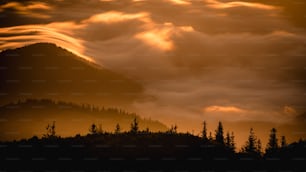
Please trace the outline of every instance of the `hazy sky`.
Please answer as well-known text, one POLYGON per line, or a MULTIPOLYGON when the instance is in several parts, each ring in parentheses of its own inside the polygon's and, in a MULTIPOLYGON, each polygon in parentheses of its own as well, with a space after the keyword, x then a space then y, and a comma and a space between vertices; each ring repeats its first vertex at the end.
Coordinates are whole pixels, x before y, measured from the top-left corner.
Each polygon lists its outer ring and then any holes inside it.
POLYGON ((59 0, 55 1, 1 1, 0 8, 0 50, 17 47, 36 42, 53 42, 85 58, 90 59, 107 68, 139 81, 145 87, 144 100, 134 102, 130 109, 145 117, 149 117, 160 120, 169 126, 175 123, 179 126, 179 130, 193 132, 198 135, 203 120, 207 120, 209 129, 213 132, 217 121, 222 120, 225 124, 225 130, 235 131, 238 141, 246 139, 248 128, 253 127, 260 137, 267 137, 270 127, 278 127, 281 134, 287 134, 290 139, 306 136, 305 119, 306 87, 306 33, 301 20, 291 13, 292 9, 288 2, 281 4, 264 4, 254 0, 247 2, 238 1, 198 0, 191 1, 183 0, 86 0, 76 1, 59 0))

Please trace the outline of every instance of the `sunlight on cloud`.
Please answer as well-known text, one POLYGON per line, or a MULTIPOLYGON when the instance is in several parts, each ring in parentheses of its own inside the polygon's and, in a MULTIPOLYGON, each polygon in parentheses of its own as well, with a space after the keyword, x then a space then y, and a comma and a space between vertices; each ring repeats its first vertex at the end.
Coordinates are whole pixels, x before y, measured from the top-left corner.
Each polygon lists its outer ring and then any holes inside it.
POLYGON ((28 4, 27 5, 16 2, 10 2, 8 3, 1 6, 0 5, 0 9, 12 9, 16 10, 18 14, 26 15, 30 17, 38 18, 42 18, 42 19, 46 18, 50 18, 50 16, 46 14, 41 13, 43 12, 38 12, 38 10, 50 10, 53 8, 45 3, 41 2, 32 2, 28 4))
POLYGON ((167 0, 170 2, 174 4, 181 5, 190 5, 191 3, 185 0, 167 0))
POLYGON ((288 106, 284 106, 283 109, 283 113, 289 117, 295 117, 299 114, 298 113, 294 107, 288 106))
POLYGON ((204 111, 207 112, 234 112, 241 113, 246 111, 242 109, 234 106, 220 106, 214 105, 216 106, 210 106, 205 108, 204 111))
MULTIPOLYGON (((0 37, 0 50, 2 50, 24 46, 26 44, 30 44, 42 42, 48 42, 53 43, 66 48, 66 49, 79 56, 90 61, 94 60, 87 56, 83 54, 84 48, 82 44, 81 45, 82 41, 78 39, 68 35, 61 33, 61 27, 57 28, 55 27, 57 24, 51 24, 49 25, 30 25, 18 26, 6 28, 0 28, 0 34, 4 35, 12 33, 17 36, 4 37, 0 37)), ((58 24, 60 26, 67 26, 73 23, 64 23, 62 24, 58 24)))
POLYGON ((136 35, 135 34, 135 38, 139 39, 143 41, 147 44, 153 47, 155 47, 163 51, 169 51, 174 49, 174 43, 171 39, 172 36, 174 35, 178 35, 183 32, 190 32, 194 31, 192 27, 188 26, 176 27, 171 23, 164 23, 161 27, 155 28, 154 29, 145 31, 136 35))
POLYGON ((266 10, 272 10, 276 9, 276 7, 269 5, 267 5, 259 3, 244 2, 240 1, 226 2, 220 2, 216 0, 207 0, 205 1, 209 4, 207 6, 218 9, 224 9, 238 7, 245 7, 261 9, 266 10))
POLYGON ((95 15, 81 22, 86 23, 96 23, 100 22, 109 23, 123 22, 129 20, 140 19, 148 16, 148 14, 147 13, 143 13, 127 14, 121 12, 113 11, 109 11, 111 12, 107 12, 95 15))

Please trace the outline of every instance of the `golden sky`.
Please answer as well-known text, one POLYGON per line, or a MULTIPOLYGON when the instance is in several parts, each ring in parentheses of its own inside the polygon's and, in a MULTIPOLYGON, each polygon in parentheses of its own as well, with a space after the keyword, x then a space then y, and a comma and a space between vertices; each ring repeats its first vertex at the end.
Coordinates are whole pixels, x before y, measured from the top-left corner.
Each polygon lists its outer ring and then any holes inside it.
POLYGON ((302 19, 297 17, 298 9, 291 5, 289 0, 279 4, 267 3, 261 0, 240 1, 220 0, 82 0, 77 3, 68 0, 46 1, 18 1, 0 2, 0 50, 19 47, 36 42, 51 42, 63 47, 84 58, 89 59, 113 71, 123 74, 140 82, 144 87, 144 100, 132 102, 129 110, 134 111, 145 117, 150 117, 161 121, 168 125, 176 123, 181 131, 189 131, 198 134, 201 128, 201 122, 205 120, 210 123, 209 128, 212 132, 218 120, 224 121, 226 129, 235 132, 240 143, 247 138, 248 128, 253 127, 259 136, 266 137, 271 127, 278 127, 281 134, 292 135, 292 140, 305 135, 305 105, 306 33, 302 19))

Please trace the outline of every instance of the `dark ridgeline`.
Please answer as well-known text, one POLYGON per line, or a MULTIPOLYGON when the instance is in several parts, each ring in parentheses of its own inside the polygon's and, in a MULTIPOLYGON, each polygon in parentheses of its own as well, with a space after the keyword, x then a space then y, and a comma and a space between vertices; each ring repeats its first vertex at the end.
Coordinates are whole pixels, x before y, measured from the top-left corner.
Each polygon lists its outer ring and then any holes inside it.
POLYGON ((11 50, 7 50, 0 52, 0 92, 1 94, 0 105, 6 104, 19 99, 26 98, 43 98, 59 100, 78 103, 101 104, 108 106, 112 106, 121 107, 131 103, 134 100, 139 99, 143 89, 139 83, 122 75, 100 66, 94 63, 77 56, 70 52, 53 44, 47 43, 38 43, 23 47, 11 50))
MULTIPOLYGON (((6 162, 11 158, 16 158, 21 161, 26 161, 33 162, 33 159, 45 160, 45 162, 67 160, 70 162, 84 162, 91 160, 103 165, 102 169, 117 168, 124 170, 126 166, 118 167, 118 160, 120 165, 126 163, 135 170, 158 167, 158 169, 195 169, 226 170, 230 169, 241 170, 263 170, 272 169, 284 170, 290 168, 284 163, 274 167, 275 163, 279 163, 284 161, 292 163, 304 163, 306 159, 306 141, 302 140, 287 145, 284 136, 282 136, 282 147, 278 146, 278 142, 275 128, 271 129, 270 139, 264 154, 262 151, 261 141, 256 136, 252 127, 250 130, 250 134, 246 143, 239 152, 235 151, 234 133, 227 132, 226 137, 223 136, 223 127, 221 122, 219 122, 214 138, 206 136, 207 130, 205 121, 203 128, 202 137, 196 136, 189 133, 183 133, 177 132, 177 125, 172 126, 165 132, 152 132, 148 129, 140 130, 138 121, 135 117, 131 122, 130 131, 120 131, 120 124, 115 124, 113 133, 104 131, 94 123, 89 126, 89 134, 82 136, 78 134, 73 137, 69 137, 63 138, 56 134, 56 122, 47 125, 46 132, 41 139, 35 136, 29 139, 23 139, 18 141, 8 142, 1 142, 0 151, 0 160, 6 162), (148 162, 154 162, 155 165, 145 167, 139 166, 143 161, 148 162), (178 162, 187 163, 192 162, 195 166, 183 166, 178 162), (245 168, 241 163, 250 165, 245 168), (138 166, 131 165, 135 163, 138 166), (175 162, 179 163, 174 166, 175 162)), ((293 169, 305 169, 303 167, 293 169)))
POLYGON ((6 122, 1 122, 0 129, 0 140, 9 140, 33 137, 33 133, 43 133, 44 131, 45 124, 54 121, 61 129, 60 133, 64 130, 67 134, 64 136, 71 136, 77 133, 86 134, 90 125, 95 122, 96 131, 102 130, 110 132, 113 131, 116 124, 120 124, 119 130, 126 131, 130 129, 131 122, 135 117, 140 124, 138 126, 140 130, 144 130, 148 128, 152 131, 167 131, 167 126, 158 121, 146 118, 142 118, 136 114, 128 112, 122 109, 112 107, 112 108, 101 107, 88 104, 79 104, 68 102, 49 100, 51 99, 26 99, 0 106, 0 117, 1 121, 8 121, 6 122), (15 131, 16 135, 9 135, 5 133, 15 131))

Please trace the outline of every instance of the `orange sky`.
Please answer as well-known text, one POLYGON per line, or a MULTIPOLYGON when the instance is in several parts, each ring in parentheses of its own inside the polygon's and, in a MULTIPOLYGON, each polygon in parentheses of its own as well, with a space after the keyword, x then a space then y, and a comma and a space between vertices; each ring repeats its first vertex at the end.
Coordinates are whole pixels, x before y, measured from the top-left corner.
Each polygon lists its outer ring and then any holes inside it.
POLYGON ((196 134, 201 130, 201 122, 205 120, 210 123, 212 132, 217 121, 221 120, 236 134, 240 144, 246 139, 249 126, 245 124, 252 124, 259 136, 265 137, 272 126, 280 127, 280 134, 300 133, 288 137, 292 140, 305 136, 304 123, 298 120, 305 111, 305 93, 306 39, 305 28, 301 27, 285 12, 287 6, 265 4, 260 1, 234 1, 202 0, 198 1, 186 0, 95 0, 74 3, 65 0, 61 1, 33 1, 24 3, 12 1, 0 4, 0 13, 9 17, 9 21, 0 25, 0 50, 18 47, 37 42, 51 42, 63 47, 84 58, 89 59, 108 69, 120 73, 141 83, 145 89, 143 94, 144 100, 132 102, 128 109, 145 117, 150 117, 170 125, 176 123, 181 131, 192 131, 196 134))

